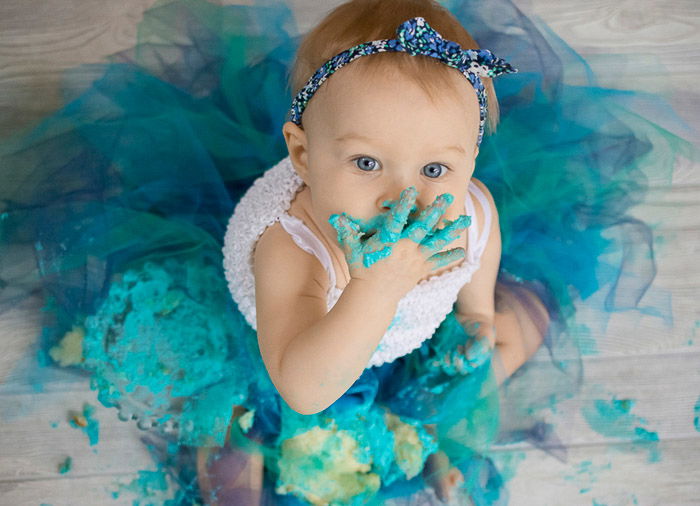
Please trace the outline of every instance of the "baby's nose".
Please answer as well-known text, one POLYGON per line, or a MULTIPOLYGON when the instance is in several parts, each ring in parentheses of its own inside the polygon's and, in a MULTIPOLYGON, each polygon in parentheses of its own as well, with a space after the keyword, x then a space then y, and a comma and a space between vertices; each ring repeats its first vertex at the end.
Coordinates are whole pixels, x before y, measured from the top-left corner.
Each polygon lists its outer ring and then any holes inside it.
MULTIPOLYGON (((379 208, 382 213, 387 212, 395 207, 400 201, 400 191, 392 195, 386 194, 381 197, 379 204, 379 208)), ((409 217, 417 215, 424 206, 420 202, 421 198, 420 194, 418 194, 414 203, 411 208, 409 212, 409 217)))

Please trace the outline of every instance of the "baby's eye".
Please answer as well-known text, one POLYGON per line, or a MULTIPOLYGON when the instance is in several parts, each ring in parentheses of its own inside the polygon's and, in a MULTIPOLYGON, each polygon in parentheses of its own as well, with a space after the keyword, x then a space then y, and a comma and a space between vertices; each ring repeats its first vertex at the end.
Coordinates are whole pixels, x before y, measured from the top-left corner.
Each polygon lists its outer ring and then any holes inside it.
POLYGON ((428 177, 433 178, 437 178, 445 172, 449 170, 446 166, 440 163, 431 163, 423 167, 423 169, 428 168, 430 169, 424 172, 428 177), (445 169, 441 172, 438 168, 441 167, 445 169))
POLYGON ((358 164, 356 162, 356 166, 362 170, 366 170, 371 171, 377 166, 377 161, 369 156, 361 156, 354 159, 353 161, 357 162, 359 159, 362 163, 358 164))
MULTIPOLYGON (((379 165, 376 159, 368 156, 361 156, 353 159, 357 167, 364 171, 374 171, 379 165)), ((427 177, 432 178, 438 178, 446 172, 450 170, 448 167, 443 164, 435 162, 436 163, 431 163, 423 167, 423 169, 428 168, 428 171, 424 171, 427 177), (442 171, 438 168, 443 167, 442 171)))

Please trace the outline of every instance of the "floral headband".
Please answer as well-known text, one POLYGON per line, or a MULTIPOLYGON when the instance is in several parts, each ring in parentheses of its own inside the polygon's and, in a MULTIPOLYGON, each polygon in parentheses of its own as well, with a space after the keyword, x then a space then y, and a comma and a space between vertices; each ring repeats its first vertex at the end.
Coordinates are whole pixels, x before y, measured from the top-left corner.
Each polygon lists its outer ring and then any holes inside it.
POLYGON ((397 38, 376 40, 359 44, 336 55, 321 66, 306 83, 293 100, 287 119, 300 126, 303 112, 312 96, 325 80, 338 69, 361 56, 382 52, 395 51, 406 52, 413 55, 423 55, 435 58, 458 70, 470 81, 476 92, 480 108, 480 122, 477 146, 480 145, 483 135, 487 109, 486 94, 480 76, 494 77, 504 73, 514 73, 518 71, 504 60, 493 55, 488 49, 462 49, 458 43, 445 39, 427 23, 423 17, 414 17, 403 22, 397 29, 397 38))

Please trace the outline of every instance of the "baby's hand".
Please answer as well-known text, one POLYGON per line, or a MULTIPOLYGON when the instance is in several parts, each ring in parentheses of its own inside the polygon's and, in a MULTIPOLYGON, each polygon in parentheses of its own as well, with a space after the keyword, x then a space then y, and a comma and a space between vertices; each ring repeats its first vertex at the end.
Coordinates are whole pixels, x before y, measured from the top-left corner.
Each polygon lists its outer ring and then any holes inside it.
POLYGON ((477 330, 482 324, 479 322, 473 322, 464 328, 471 337, 465 344, 457 346, 456 349, 449 352, 442 357, 442 360, 434 360, 431 364, 433 368, 437 368, 450 375, 465 375, 470 373, 482 366, 492 355, 494 351, 495 343, 486 335, 481 335, 477 334, 477 330))
POLYGON ((395 286, 404 294, 433 270, 464 258, 465 254, 464 248, 455 248, 443 252, 439 250, 460 236, 455 231, 468 227, 471 219, 464 215, 453 221, 445 220, 447 225, 440 229, 434 230, 436 225, 454 198, 449 194, 439 195, 432 204, 422 211, 416 220, 407 226, 408 215, 415 207, 417 192, 415 187, 409 187, 401 193, 399 201, 388 211, 377 216, 370 220, 371 228, 346 214, 333 214, 329 219, 330 224, 338 231, 338 241, 344 252, 352 279, 370 279, 384 289, 395 286), (366 232, 373 229, 377 232, 367 238, 363 238, 366 232))

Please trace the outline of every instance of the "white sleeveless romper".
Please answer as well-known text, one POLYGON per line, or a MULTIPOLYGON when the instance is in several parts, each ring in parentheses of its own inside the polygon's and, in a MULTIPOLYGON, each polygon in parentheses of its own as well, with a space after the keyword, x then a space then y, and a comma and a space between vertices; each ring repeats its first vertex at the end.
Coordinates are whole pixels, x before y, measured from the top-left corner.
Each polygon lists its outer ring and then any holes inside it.
MULTIPOLYGON (((336 279, 330 256, 324 245, 300 219, 287 213, 295 194, 302 189, 303 182, 294 169, 289 158, 285 158, 268 170, 254 182, 237 204, 227 226, 223 250, 225 275, 230 292, 239 309, 252 328, 257 329, 255 298, 255 281, 253 273, 253 250, 258 239, 267 227, 279 221, 300 248, 315 256, 328 272, 330 284, 327 294, 327 309, 332 309, 343 291, 336 287, 336 279)), ((491 223, 491 211, 486 195, 471 181, 465 204, 465 214, 473 218, 468 230, 468 249, 463 262, 442 273, 421 281, 399 301, 395 316, 369 361, 367 367, 377 366, 394 360, 418 348, 426 339, 430 338, 453 307, 462 286, 470 281, 474 272, 479 268, 481 256, 488 240, 491 223), (485 221, 482 228, 477 222, 471 194, 476 195, 484 211, 485 221)))

